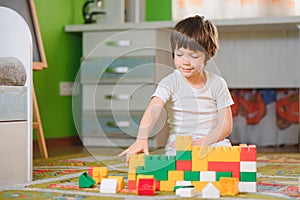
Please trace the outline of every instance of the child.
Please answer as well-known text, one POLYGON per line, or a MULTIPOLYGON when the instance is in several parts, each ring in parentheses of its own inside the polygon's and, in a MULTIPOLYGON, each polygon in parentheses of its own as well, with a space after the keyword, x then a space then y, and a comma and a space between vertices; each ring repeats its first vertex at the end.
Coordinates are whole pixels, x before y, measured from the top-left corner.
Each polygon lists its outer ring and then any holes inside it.
POLYGON ((168 117, 168 122, 170 129, 170 135, 165 149, 167 155, 175 155, 175 140, 177 135, 191 135, 193 140, 192 145, 206 146, 211 145, 231 146, 229 140, 225 139, 232 132, 232 116, 230 107, 233 103, 230 93, 224 79, 211 72, 206 71, 205 67, 207 63, 215 54, 218 48, 218 33, 216 28, 212 22, 197 15, 196 16, 187 18, 177 23, 171 34, 171 40, 172 52, 176 69, 170 74, 161 80, 156 90, 152 96, 151 100, 142 118, 136 140, 131 146, 118 155, 121 156, 126 155, 127 161, 130 154, 143 152, 149 155, 148 144, 148 137, 162 110, 166 106, 168 117))

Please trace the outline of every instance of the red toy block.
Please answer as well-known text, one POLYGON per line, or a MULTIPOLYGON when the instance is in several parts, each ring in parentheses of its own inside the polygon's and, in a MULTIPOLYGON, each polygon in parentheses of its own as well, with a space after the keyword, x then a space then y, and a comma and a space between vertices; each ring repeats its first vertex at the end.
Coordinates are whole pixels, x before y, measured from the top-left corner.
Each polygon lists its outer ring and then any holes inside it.
POLYGON ((225 172, 232 172, 232 177, 237 178, 240 180, 240 162, 208 162, 208 171, 225 172))
POLYGON ((155 185, 156 182, 154 178, 151 179, 147 178, 140 178, 139 180, 138 187, 137 191, 138 195, 154 195, 155 193, 156 186, 155 185))
POLYGON ((155 188, 156 191, 160 191, 160 181, 158 180, 156 180, 156 190, 155 188))
POLYGON ((256 152, 257 154, 256 146, 254 145, 249 145, 241 144, 240 147, 241 148, 240 155, 240 161, 256 161, 256 152))
POLYGON ((92 178, 93 174, 93 167, 88 167, 88 173, 92 178))
POLYGON ((134 180, 128 180, 128 182, 127 189, 130 190, 136 190, 136 182, 138 181, 134 180))
POLYGON ((176 170, 191 171, 192 169, 192 161, 190 160, 191 161, 180 160, 176 160, 176 170))

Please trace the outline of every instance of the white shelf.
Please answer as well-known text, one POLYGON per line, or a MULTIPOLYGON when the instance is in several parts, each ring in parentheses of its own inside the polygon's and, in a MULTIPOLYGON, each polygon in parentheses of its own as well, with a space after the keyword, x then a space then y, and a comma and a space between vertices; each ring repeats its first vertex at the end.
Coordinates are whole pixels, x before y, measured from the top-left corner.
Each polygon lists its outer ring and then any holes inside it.
MULTIPOLYGON (((274 17, 252 18, 225 19, 218 19, 212 20, 217 27, 220 31, 245 30, 297 30, 297 27, 300 23, 300 16, 286 16, 284 17, 274 17)), ((127 23, 117 24, 102 24, 98 23, 92 24, 87 24, 69 25, 65 26, 65 32, 76 32, 97 31, 120 30, 136 29, 145 28, 173 28, 177 21, 156 21, 154 22, 127 23)))

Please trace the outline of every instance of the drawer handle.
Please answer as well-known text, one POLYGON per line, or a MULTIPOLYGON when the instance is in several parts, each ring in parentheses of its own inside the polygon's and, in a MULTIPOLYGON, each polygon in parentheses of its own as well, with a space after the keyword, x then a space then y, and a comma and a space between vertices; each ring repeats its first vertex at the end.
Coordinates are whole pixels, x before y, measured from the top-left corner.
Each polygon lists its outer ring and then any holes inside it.
POLYGON ((109 46, 116 46, 119 47, 117 46, 124 47, 130 46, 131 43, 130 40, 118 40, 116 41, 110 41, 106 42, 106 45, 109 46))
POLYGON ((129 67, 125 66, 120 66, 122 67, 108 68, 104 71, 107 73, 116 73, 123 74, 128 72, 129 71, 129 67))
POLYGON ((119 94, 115 95, 107 95, 106 94, 105 99, 120 100, 130 100, 131 97, 130 94, 119 94))
POLYGON ((123 128, 130 127, 130 121, 120 121, 116 122, 114 121, 109 121, 105 124, 109 127, 119 128, 123 128))

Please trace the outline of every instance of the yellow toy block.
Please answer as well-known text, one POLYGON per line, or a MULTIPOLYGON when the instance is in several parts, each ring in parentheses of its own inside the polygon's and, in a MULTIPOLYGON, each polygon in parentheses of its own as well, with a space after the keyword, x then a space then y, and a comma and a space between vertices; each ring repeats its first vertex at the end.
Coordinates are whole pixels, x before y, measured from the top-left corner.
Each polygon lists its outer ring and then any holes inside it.
POLYGON ((190 136, 177 136, 176 139, 176 151, 188 151, 192 150, 192 137, 190 136))
POLYGON ((212 183, 218 190, 220 187, 220 186, 219 182, 212 182, 196 181, 192 181, 192 185, 193 185, 196 191, 201 192, 202 192, 202 190, 208 183, 212 183))
POLYGON ((138 176, 137 174, 136 181, 137 179, 136 183, 136 187, 138 187, 139 179, 141 178, 145 179, 149 178, 150 179, 154 179, 154 175, 147 175, 139 174, 138 176))
POLYGON ((128 172, 131 173, 135 173, 136 171, 137 166, 144 166, 145 160, 145 154, 131 154, 129 160, 128 172))
POLYGON ((108 168, 106 167, 93 167, 93 171, 92 175, 93 173, 92 177, 96 183, 97 184, 101 183, 102 178, 107 178, 108 174, 108 168))
POLYGON ((208 151, 208 147, 194 146, 192 148, 192 171, 207 171, 208 169, 208 162, 207 157, 208 151))
POLYGON ((184 171, 182 170, 172 170, 168 171, 168 180, 172 181, 183 180, 184 180, 184 171))
POLYGON ((124 189, 125 185, 124 178, 123 176, 108 176, 108 179, 117 179, 118 187, 117 186, 117 191, 121 191, 120 190, 124 189))
POLYGON ((165 181, 160 181, 160 191, 168 191, 173 192, 174 190, 175 184, 176 186, 176 181, 167 180, 165 181))
POLYGON ((240 162, 240 147, 238 146, 214 146, 216 147, 212 147, 208 155, 208 162, 240 162))
POLYGON ((238 188, 238 184, 239 180, 237 178, 233 178, 221 177, 220 180, 220 195, 223 196, 234 196, 238 194, 239 192, 238 188))
POLYGON ((136 173, 132 172, 128 172, 128 180, 136 180, 136 173))

